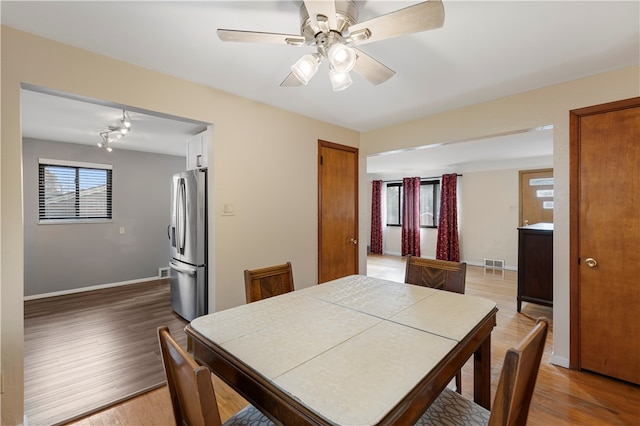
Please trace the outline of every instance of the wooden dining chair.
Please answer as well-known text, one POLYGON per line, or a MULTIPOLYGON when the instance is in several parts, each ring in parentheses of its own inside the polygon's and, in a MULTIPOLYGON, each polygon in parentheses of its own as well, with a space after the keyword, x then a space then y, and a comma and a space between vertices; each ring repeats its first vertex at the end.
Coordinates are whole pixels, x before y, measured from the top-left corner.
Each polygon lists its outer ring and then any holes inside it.
POLYGON ((405 283, 407 283, 464 294, 465 290, 466 272, 466 263, 424 258, 408 255, 406 258, 405 283))
POLYGON ((446 388, 434 402, 416 424, 416 426, 439 426, 445 424, 451 426, 473 426, 477 425, 500 426, 525 426, 544 348, 548 329, 548 320, 540 317, 534 327, 522 341, 514 348, 509 349, 506 354, 493 404, 493 409, 489 411, 473 402, 446 388))
MULTIPOLYGON (((405 283, 417 285, 464 294, 465 290, 466 274, 466 263, 424 258, 407 255, 406 260, 405 283)), ((456 375, 456 391, 461 394, 462 392, 462 372, 458 371, 456 375)))
POLYGON ((294 283, 291 262, 284 264, 257 269, 244 271, 246 298, 246 302, 248 303, 286 293, 294 290, 294 283))
MULTIPOLYGON (((176 425, 181 426, 218 426, 222 425, 210 372, 208 368, 197 364, 195 360, 174 340, 166 326, 162 326, 157 329, 158 337, 167 384, 171 399, 176 425)), ((248 405, 224 423, 224 426, 238 426, 242 425, 265 426, 275 425, 268 418, 252 405, 248 405)))

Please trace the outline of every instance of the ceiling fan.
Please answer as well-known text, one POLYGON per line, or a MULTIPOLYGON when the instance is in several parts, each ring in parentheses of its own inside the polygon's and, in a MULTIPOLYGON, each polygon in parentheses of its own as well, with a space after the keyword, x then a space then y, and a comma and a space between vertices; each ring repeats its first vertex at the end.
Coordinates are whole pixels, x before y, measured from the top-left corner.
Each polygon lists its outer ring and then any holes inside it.
POLYGON ((315 74, 324 57, 329 61, 329 75, 334 91, 347 89, 352 82, 349 72, 353 70, 375 85, 383 83, 394 75, 394 71, 354 46, 357 46, 406 34, 424 31, 442 27, 444 22, 444 8, 441 0, 429 0, 362 22, 358 24, 358 3, 351 0, 305 0, 300 8, 301 28, 301 35, 222 29, 217 30, 218 37, 223 41, 266 43, 299 46, 307 45, 316 47, 316 52, 302 56, 291 68, 291 72, 279 86, 288 87, 306 85, 315 74))

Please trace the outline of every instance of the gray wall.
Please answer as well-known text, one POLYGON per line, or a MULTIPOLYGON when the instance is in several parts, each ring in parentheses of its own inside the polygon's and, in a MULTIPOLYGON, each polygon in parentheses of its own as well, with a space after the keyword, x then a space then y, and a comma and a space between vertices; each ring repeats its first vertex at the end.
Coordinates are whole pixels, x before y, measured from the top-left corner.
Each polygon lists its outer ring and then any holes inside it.
POLYGON ((23 150, 25 285, 25 296, 29 296, 154 277, 158 275, 158 268, 168 266, 168 241, 166 231, 169 219, 170 191, 170 176, 186 168, 186 157, 155 154, 115 149, 110 153, 93 146, 28 139, 23 140, 23 150), (113 221, 104 223, 38 224, 38 158, 111 164, 113 168, 113 221), (125 234, 118 233, 121 227, 125 228, 125 234))

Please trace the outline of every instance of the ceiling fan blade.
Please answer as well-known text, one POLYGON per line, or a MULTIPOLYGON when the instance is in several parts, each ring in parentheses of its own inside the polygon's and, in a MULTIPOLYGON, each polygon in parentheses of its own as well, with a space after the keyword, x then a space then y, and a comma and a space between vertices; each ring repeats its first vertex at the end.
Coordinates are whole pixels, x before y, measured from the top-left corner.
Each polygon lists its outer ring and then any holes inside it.
POLYGON ((302 82, 291 72, 282 82, 280 85, 282 87, 294 87, 302 85, 302 82))
POLYGON ((441 0, 430 0, 411 6, 353 25, 349 27, 349 32, 353 42, 358 45, 390 38, 401 35, 434 29, 442 27, 444 23, 444 8, 441 0))
POLYGON ((218 29, 217 32, 218 37, 223 41, 245 42, 279 44, 298 45, 305 45, 305 37, 298 35, 284 34, 260 32, 238 30, 222 29, 218 29))
POLYGON ((337 30, 337 23, 335 1, 333 0, 305 0, 304 4, 306 8, 313 27, 325 31, 332 29, 337 30), (329 28, 323 27, 323 21, 317 20, 318 14, 327 18, 326 22, 329 28))
POLYGON ((372 57, 358 49, 354 49, 356 52, 357 58, 354 70, 371 82, 373 85, 379 85, 395 75, 395 71, 392 70, 372 57))

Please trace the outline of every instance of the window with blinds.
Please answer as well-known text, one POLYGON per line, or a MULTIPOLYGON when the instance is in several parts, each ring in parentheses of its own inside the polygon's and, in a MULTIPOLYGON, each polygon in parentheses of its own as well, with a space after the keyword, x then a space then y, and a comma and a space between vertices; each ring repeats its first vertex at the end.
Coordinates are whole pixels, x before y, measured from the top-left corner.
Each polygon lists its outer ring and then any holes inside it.
POLYGON ((112 165, 72 162, 55 160, 39 159, 39 221, 58 220, 79 220, 112 219, 112 165))

